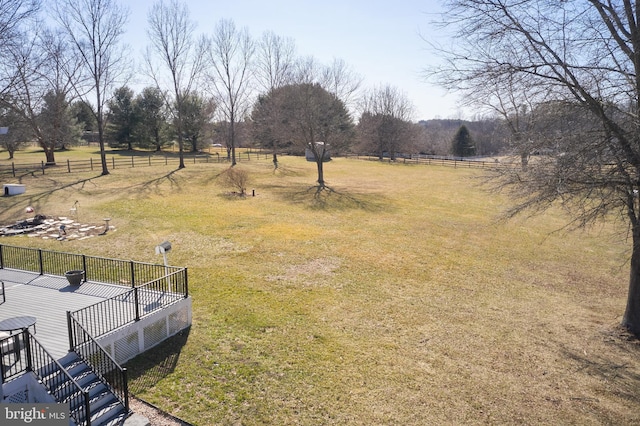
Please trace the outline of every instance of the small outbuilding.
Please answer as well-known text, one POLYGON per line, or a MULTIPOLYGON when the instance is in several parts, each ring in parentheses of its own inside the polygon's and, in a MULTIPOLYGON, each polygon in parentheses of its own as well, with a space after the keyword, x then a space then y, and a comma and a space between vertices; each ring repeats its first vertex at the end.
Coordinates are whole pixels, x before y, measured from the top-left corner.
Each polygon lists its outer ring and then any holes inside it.
POLYGON ((25 193, 26 188, 24 184, 4 184, 3 186, 3 190, 4 196, 8 196, 21 194, 25 193))

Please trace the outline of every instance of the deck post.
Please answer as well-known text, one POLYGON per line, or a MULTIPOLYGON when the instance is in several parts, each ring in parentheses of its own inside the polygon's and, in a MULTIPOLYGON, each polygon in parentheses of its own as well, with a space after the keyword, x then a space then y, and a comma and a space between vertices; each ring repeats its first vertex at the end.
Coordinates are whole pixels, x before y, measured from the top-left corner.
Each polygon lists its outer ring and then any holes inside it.
POLYGON ((72 326, 71 321, 71 312, 66 310, 67 318, 68 335, 69 339, 69 351, 74 351, 73 336, 72 326))
POLYGON ((19 341, 21 338, 26 350, 27 363, 26 370, 33 371, 33 361, 32 357, 30 333, 29 334, 28 327, 22 330, 20 337, 19 335, 18 343, 14 344, 18 346, 18 350, 20 350, 20 345, 19 341))
POLYGON ((39 265, 40 271, 40 275, 42 275, 44 274, 43 257, 42 253, 42 249, 38 249, 39 265))
POLYGON ((188 290, 188 279, 187 268, 184 268, 183 274, 184 276, 184 298, 188 298, 189 293, 188 290))
POLYGON ((135 282, 135 265, 133 261, 130 261, 130 271, 131 287, 134 288, 136 287, 135 282))

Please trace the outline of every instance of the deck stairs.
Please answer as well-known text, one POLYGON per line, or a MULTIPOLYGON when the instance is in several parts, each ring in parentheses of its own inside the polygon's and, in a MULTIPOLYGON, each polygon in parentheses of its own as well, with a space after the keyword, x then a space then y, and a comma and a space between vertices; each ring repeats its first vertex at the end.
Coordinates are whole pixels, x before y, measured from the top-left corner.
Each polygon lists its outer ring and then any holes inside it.
MULTIPOLYGON (((115 395, 107 384, 99 377, 93 371, 75 352, 70 352, 64 357, 58 361, 69 374, 84 390, 89 392, 90 419, 83 418, 85 414, 83 408, 78 406, 70 406, 71 417, 76 420, 76 425, 108 426, 122 425, 129 414, 123 403, 115 395)), ((49 390, 58 402, 73 404, 73 401, 82 401, 78 398, 73 398, 72 387, 66 385, 54 376, 64 374, 59 371, 46 375, 39 375, 40 379, 49 390)))

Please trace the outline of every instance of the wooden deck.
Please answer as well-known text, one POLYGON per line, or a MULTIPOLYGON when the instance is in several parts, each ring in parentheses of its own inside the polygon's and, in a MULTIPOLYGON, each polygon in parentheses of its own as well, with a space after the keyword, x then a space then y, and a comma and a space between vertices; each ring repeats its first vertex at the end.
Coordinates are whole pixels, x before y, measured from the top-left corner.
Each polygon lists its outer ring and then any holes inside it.
POLYGON ((130 288, 100 283, 87 282, 77 287, 71 287, 65 277, 50 276, 9 269, 0 269, 0 281, 4 281, 6 302, 0 305, 0 320, 16 316, 32 316, 37 317, 35 337, 54 358, 59 359, 66 355, 69 349, 66 312, 75 311, 119 294, 126 292, 130 288))

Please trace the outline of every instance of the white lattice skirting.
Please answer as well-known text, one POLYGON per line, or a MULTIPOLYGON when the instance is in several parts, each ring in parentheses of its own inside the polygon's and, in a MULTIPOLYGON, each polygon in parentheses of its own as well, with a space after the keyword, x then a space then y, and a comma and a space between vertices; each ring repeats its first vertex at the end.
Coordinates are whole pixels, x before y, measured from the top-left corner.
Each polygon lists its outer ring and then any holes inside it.
POLYGON ((191 296, 141 319, 124 327, 99 338, 97 340, 114 359, 121 365, 143 352, 157 345, 163 341, 190 326, 192 321, 191 308, 191 296))

